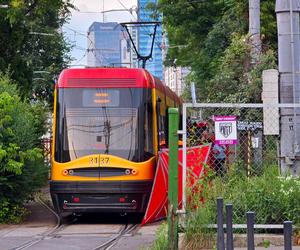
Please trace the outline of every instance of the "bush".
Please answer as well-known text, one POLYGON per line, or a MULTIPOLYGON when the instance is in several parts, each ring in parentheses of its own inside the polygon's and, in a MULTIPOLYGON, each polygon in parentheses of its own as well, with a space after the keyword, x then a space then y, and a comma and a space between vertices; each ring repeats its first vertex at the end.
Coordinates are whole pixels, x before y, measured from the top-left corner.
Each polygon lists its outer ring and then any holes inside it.
POLYGON ((18 205, 10 203, 7 199, 4 198, 0 200, 0 221, 5 222, 15 223, 19 223, 25 214, 27 214, 27 213, 26 209, 18 205))
POLYGON ((45 131, 44 121, 46 120, 46 115, 45 108, 38 104, 34 104, 23 101, 19 98, 19 93, 15 85, 11 83, 7 74, 0 74, 0 209, 0 223, 17 222, 24 213, 22 206, 24 201, 30 198, 33 193, 44 184, 47 176, 47 170, 44 165, 43 154, 40 139, 45 131))
POLYGON ((259 176, 255 176, 247 178, 245 173, 241 172, 237 165, 226 177, 215 177, 213 181, 202 178, 198 184, 200 188, 206 186, 205 190, 210 190, 201 194, 193 193, 193 200, 189 201, 192 204, 204 198, 205 202, 197 206, 190 206, 186 227, 185 243, 186 249, 199 249, 213 246, 215 237, 212 237, 216 230, 207 229, 207 225, 217 223, 217 197, 223 197, 224 204, 233 203, 233 224, 246 224, 246 212, 251 210, 255 212, 255 224, 281 224, 286 220, 291 220, 295 225, 300 225, 300 202, 300 177, 284 176, 280 176, 277 166, 273 166, 265 167, 263 173, 259 176))
POLYGON ((252 211, 256 212, 255 221, 258 224, 281 224, 285 220, 291 220, 296 224, 300 224, 299 212, 300 214, 300 203, 298 202, 300 198, 300 181, 299 177, 293 177, 289 176, 283 177, 279 175, 277 166, 265 168, 264 173, 260 176, 252 177, 248 178, 241 174, 233 173, 229 175, 227 180, 216 178, 208 198, 209 200, 206 205, 211 207, 211 209, 215 210, 217 197, 220 196, 224 198, 224 204, 229 203, 233 203, 233 219, 235 224, 244 224, 246 221, 245 215, 247 211, 252 211))
POLYGON ((223 197, 224 201, 224 204, 231 203, 233 204, 233 222, 236 224, 246 224, 246 212, 250 210, 256 212, 255 223, 260 224, 281 224, 285 220, 292 220, 294 224, 300 224, 300 203, 298 202, 300 198, 300 177, 284 176, 280 176, 277 166, 265 167, 263 173, 259 176, 255 176, 248 178, 238 168, 234 169, 224 178, 215 178, 209 188, 210 192, 206 192, 205 202, 196 213, 202 213, 201 209, 206 209, 209 213, 210 223, 216 223, 216 203, 217 197, 223 197))

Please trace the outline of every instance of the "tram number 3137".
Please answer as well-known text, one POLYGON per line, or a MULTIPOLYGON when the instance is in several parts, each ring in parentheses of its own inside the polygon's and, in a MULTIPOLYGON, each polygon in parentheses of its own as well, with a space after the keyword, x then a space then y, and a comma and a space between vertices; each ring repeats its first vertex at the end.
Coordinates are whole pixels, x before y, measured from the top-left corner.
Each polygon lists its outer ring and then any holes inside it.
POLYGON ((90 157, 89 162, 90 166, 97 167, 98 167, 100 163, 100 167, 101 166, 109 164, 110 158, 108 157, 90 157))

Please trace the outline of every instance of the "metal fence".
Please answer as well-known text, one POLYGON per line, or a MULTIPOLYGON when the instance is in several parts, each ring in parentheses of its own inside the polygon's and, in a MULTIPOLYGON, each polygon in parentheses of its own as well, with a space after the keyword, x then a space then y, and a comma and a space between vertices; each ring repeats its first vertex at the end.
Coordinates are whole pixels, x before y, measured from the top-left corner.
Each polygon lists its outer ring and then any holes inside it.
MULTIPOLYGON (((212 178, 216 178, 221 182, 225 183, 231 181, 230 176, 234 174, 250 180, 265 174, 266 169, 272 169, 280 173, 280 117, 281 109, 294 108, 293 104, 288 105, 238 104, 193 104, 185 103, 183 107, 183 168, 186 169, 187 155, 187 147, 210 144, 211 148, 208 159, 207 165, 214 174, 212 178)), ((240 195, 228 194, 227 198, 235 205, 234 212, 236 220, 234 223, 239 224, 244 224, 243 220, 237 218, 244 218, 245 210, 255 210, 259 218, 263 218, 257 223, 268 224, 280 224, 285 220, 288 215, 284 215, 279 219, 281 211, 279 206, 277 209, 273 202, 265 202, 271 206, 260 210, 256 202, 251 208, 251 201, 245 201, 248 197, 244 197, 242 189, 240 195)), ((224 197, 224 191, 220 185, 220 191, 214 186, 214 192, 218 192, 224 197)), ((183 177, 183 186, 186 187, 186 176, 184 170, 183 177)), ((257 189, 253 189, 253 197, 259 197, 257 189)), ((269 191, 279 192, 278 187, 275 187, 269 191)), ((242 187, 249 193, 249 186, 242 187)), ((185 197, 183 197, 184 206, 186 206, 185 197)))

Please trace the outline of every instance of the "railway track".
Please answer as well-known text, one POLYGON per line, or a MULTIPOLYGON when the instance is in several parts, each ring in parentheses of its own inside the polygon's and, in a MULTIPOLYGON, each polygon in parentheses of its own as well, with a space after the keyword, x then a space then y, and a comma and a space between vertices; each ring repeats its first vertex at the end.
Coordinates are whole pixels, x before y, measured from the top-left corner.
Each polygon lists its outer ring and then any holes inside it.
POLYGON ((73 219, 73 220, 66 224, 62 224, 62 222, 60 218, 56 212, 49 206, 39 197, 36 197, 36 201, 39 203, 55 215, 56 219, 56 225, 52 228, 48 230, 42 234, 38 237, 34 239, 27 241, 20 245, 9 250, 22 250, 27 249, 32 246, 37 244, 46 238, 54 235, 58 232, 60 231, 68 224, 74 223, 77 219, 78 218, 73 219))
MULTIPOLYGON (((62 230, 67 226, 72 224, 78 220, 78 218, 73 218, 72 220, 62 223, 61 219, 57 213, 39 197, 36 197, 36 201, 39 203, 48 210, 55 216, 56 220, 56 225, 52 228, 48 229, 48 230, 32 239, 25 242, 15 247, 8 249, 11 250, 22 250, 29 249, 33 246, 36 245, 42 241, 49 238, 54 237, 62 230)), ((92 250, 108 250, 115 246, 122 237, 133 232, 134 230, 138 228, 139 224, 131 224, 127 222, 126 224, 124 224, 121 228, 118 233, 111 234, 110 238, 103 243, 91 249, 92 250)))
POLYGON ((100 245, 92 249, 93 250, 108 250, 112 248, 121 238, 127 234, 131 233, 133 231, 137 228, 139 224, 127 224, 123 226, 123 227, 119 232, 119 233, 100 245))

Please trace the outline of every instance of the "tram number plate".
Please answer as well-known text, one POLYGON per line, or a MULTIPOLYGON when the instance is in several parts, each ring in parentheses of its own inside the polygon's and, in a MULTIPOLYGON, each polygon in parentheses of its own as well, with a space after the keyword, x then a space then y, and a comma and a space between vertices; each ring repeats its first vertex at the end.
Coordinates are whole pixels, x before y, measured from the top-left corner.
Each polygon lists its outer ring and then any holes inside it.
POLYGON ((110 158, 108 157, 90 157, 89 162, 90 166, 92 167, 105 166, 109 164, 110 160, 110 158))
POLYGON ((90 157, 90 166, 93 167, 99 167, 108 165, 110 160, 109 157, 90 157))
POLYGON ((108 157, 100 157, 100 166, 105 166, 109 164, 110 160, 110 158, 108 157))
POLYGON ((89 160, 89 165, 92 167, 98 167, 99 165, 99 157, 90 157, 89 160))

